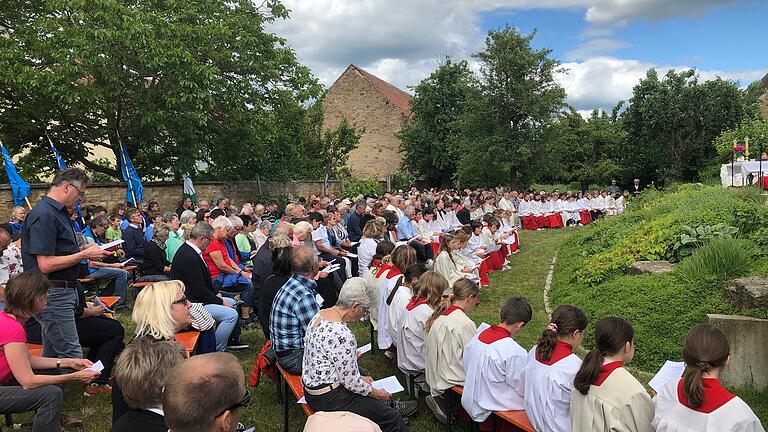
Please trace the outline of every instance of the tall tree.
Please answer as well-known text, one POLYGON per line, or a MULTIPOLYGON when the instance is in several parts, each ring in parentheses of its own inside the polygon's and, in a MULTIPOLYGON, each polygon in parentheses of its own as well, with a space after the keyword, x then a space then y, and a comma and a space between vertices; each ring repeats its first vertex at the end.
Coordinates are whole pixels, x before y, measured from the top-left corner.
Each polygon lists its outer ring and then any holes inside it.
POLYGON ((0 37, 0 139, 13 150, 28 149, 20 164, 32 173, 47 173, 54 165, 49 155, 46 130, 66 159, 119 179, 117 170, 91 162, 88 157, 92 146, 104 146, 116 153, 122 140, 140 173, 152 179, 193 171, 197 161, 207 161, 212 172, 233 172, 242 177, 254 172, 250 165, 264 147, 295 144, 279 140, 285 136, 280 114, 299 112, 306 101, 318 96, 321 88, 308 69, 297 62, 295 54, 280 37, 264 29, 275 20, 288 18, 288 10, 277 0, 267 0, 258 6, 249 0, 225 2, 217 0, 170 0, 38 1, 8 0, 0 3, 0 27, 5 29, 7 37, 0 37))
POLYGON ((561 69, 558 61, 550 57, 551 49, 536 50, 530 46, 536 32, 524 36, 510 26, 498 30, 491 30, 485 39, 485 49, 473 55, 480 63, 480 85, 470 98, 469 112, 462 120, 464 138, 458 174, 463 184, 483 186, 524 183, 535 174, 531 162, 541 151, 544 133, 564 104, 565 91, 553 78, 561 69))
POLYGON ((466 114, 468 98, 476 80, 466 61, 454 62, 450 57, 446 57, 437 69, 419 83, 414 89, 414 96, 411 103, 412 120, 400 131, 401 149, 404 154, 403 163, 404 167, 433 186, 449 186, 455 173, 460 151, 461 129, 459 119, 466 114))

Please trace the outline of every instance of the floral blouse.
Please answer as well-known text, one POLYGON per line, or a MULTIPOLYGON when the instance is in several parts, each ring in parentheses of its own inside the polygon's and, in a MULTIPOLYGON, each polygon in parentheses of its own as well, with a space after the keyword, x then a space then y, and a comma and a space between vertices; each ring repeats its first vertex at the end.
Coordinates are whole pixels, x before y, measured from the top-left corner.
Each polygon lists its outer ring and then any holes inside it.
POLYGON ((23 269, 22 258, 20 249, 13 243, 10 243, 9 245, 0 257, 0 284, 6 284, 10 278, 18 274, 22 273, 23 269))
POLYGON ((339 383, 349 391, 366 396, 371 393, 371 386, 363 380, 359 372, 356 353, 357 346, 355 337, 344 323, 329 321, 317 314, 310 322, 305 335, 302 380, 305 386, 312 388, 339 383))

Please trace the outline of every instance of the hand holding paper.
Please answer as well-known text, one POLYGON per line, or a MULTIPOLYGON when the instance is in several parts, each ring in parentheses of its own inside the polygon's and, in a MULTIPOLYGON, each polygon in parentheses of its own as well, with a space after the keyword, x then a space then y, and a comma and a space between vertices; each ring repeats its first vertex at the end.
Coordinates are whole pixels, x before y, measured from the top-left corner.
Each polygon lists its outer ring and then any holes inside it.
POLYGON ((391 376, 373 382, 371 387, 378 389, 386 391, 391 394, 394 394, 403 391, 404 389, 395 376, 391 376))

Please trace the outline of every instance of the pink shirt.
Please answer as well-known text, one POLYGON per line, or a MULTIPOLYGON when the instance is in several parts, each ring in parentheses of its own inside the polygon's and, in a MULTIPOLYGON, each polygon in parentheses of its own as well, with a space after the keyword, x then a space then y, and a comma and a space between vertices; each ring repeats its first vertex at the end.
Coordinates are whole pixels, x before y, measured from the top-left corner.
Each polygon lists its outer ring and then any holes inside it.
POLYGON ((4 311, 0 311, 0 347, 4 347, 0 354, 0 384, 6 384, 12 377, 12 372, 6 357, 4 348, 6 344, 18 342, 27 343, 27 335, 23 326, 11 316, 4 311))

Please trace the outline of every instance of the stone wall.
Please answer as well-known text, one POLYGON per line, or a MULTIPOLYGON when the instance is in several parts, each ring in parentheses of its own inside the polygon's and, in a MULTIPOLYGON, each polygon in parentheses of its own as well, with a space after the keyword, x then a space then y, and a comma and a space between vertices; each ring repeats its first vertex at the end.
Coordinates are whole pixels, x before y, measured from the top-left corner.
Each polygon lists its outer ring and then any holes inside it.
MULTIPOLYGON (((313 193, 318 194, 322 192, 323 181, 296 181, 282 182, 260 181, 249 181, 227 182, 195 182, 195 188, 199 199, 214 201, 218 198, 224 196, 229 197, 235 207, 245 202, 257 202, 259 197, 306 197, 313 193)), ((144 186, 146 202, 153 200, 158 202, 161 210, 167 211, 175 210, 182 195, 183 187, 182 182, 146 182, 144 186)), ((115 203, 124 202, 126 190, 124 183, 101 183, 91 185, 87 188, 85 197, 82 201, 82 205, 102 205, 110 209, 115 203)), ((13 205, 12 193, 9 185, 0 185, 0 219, 4 219, 8 216, 13 205)), ((49 184, 32 184, 29 199, 33 206, 49 189, 49 184)), ((336 197, 342 197, 342 185, 339 180, 329 181, 329 193, 336 197)))
POLYGON ((349 154, 348 165, 353 176, 363 178, 385 179, 388 174, 399 171, 402 157, 399 151, 400 141, 395 135, 401 128, 404 117, 403 112, 384 96, 354 67, 349 67, 327 92, 323 103, 325 114, 323 129, 335 129, 343 118, 356 127, 365 129, 358 147, 349 154))
POLYGON ((768 389, 768 358, 765 354, 768 346, 768 320, 741 316, 712 314, 707 316, 710 323, 722 329, 728 338, 731 350, 731 361, 720 377, 724 384, 731 387, 753 387, 760 391, 768 389))

